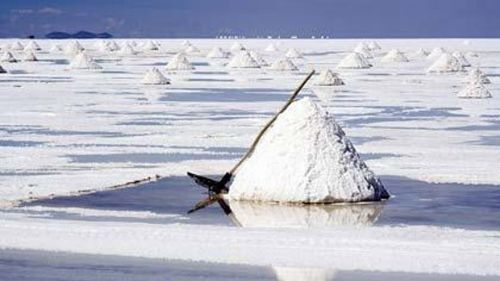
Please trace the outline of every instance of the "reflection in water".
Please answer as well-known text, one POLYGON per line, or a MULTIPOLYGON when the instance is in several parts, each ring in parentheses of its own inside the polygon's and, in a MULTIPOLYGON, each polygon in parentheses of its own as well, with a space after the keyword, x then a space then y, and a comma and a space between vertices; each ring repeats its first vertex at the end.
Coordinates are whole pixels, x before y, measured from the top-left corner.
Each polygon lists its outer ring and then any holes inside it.
POLYGON ((160 86, 153 85, 149 85, 149 86, 143 88, 143 93, 149 102, 149 103, 153 103, 160 99, 161 98, 163 94, 165 89, 160 86))
MULTIPOLYGON (((384 206, 383 202, 364 204, 339 204, 317 205, 286 205, 261 202, 237 201, 231 201, 230 205, 237 223, 243 227, 300 227, 304 228, 319 227, 350 226, 368 226, 373 224, 378 218, 384 206)), ((293 281, 297 280, 318 281, 334 280, 336 272, 335 268, 300 268, 277 266, 272 266, 278 280, 283 281, 293 281)))
POLYGON ((334 98, 336 94, 337 93, 342 91, 341 88, 343 87, 315 87, 313 91, 315 95, 319 98, 320 101, 326 104, 329 104, 334 98))

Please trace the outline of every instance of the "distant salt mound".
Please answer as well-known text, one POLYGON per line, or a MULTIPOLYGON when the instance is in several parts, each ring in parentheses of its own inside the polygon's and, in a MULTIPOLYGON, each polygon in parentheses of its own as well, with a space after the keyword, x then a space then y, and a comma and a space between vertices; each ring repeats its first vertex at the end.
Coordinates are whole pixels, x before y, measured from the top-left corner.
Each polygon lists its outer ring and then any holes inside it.
POLYGON ((127 43, 123 45, 117 53, 120 55, 127 56, 132 56, 137 54, 137 51, 129 44, 127 43))
POLYGON ((235 43, 234 42, 230 48, 231 51, 235 52, 245 50, 247 49, 241 44, 242 43, 236 42, 235 43))
POLYGON ((213 47, 207 55, 207 58, 212 58, 217 59, 222 58, 226 58, 230 55, 221 48, 219 47, 213 47))
POLYGON ((200 50, 196 47, 193 45, 188 46, 184 51, 187 54, 199 54, 200 52, 200 50))
POLYGON ((414 54, 415 57, 419 57, 424 58, 428 56, 429 54, 430 53, 426 50, 422 48, 419 48, 414 54))
POLYGON ((321 72, 316 80, 315 84, 319 86, 339 86, 344 85, 344 81, 338 76, 338 74, 333 72, 329 69, 328 69, 321 72))
POLYGON ((373 56, 370 50, 366 44, 361 42, 362 43, 357 43, 359 44, 355 47, 354 52, 360 53, 361 54, 366 58, 373 58, 373 56))
POLYGON ((369 68, 372 66, 365 57, 361 54, 354 52, 349 54, 341 60, 337 66, 337 68, 346 69, 364 69, 369 68))
POLYGON ((49 51, 51 52, 49 53, 59 53, 63 51, 63 49, 60 45, 56 44, 53 44, 49 51))
POLYGON ((120 50, 120 46, 114 41, 110 41, 105 45, 107 45, 110 51, 115 52, 120 50))
POLYGON ((17 41, 13 43, 12 43, 9 48, 11 50, 15 51, 19 51, 24 50, 24 47, 22 43, 18 41, 17 41))
POLYGON ((434 60, 440 57, 442 54, 447 53, 445 49, 441 47, 435 47, 427 57, 428 60, 434 60))
POLYGON ((191 45, 191 42, 188 40, 184 40, 182 43, 182 45, 186 47, 191 45))
POLYGON ((64 49, 64 53, 67 55, 76 55, 83 51, 84 49, 82 45, 77 41, 71 41, 66 45, 64 49))
POLYGON ((252 57, 248 51, 240 51, 233 57, 227 65, 227 67, 232 68, 260 68, 260 66, 258 62, 252 57))
POLYGON ((22 59, 24 61, 38 61, 37 57, 35 55, 32 51, 29 50, 24 52, 24 55, 22 59))
POLYGON ((13 63, 17 62, 17 60, 10 51, 5 51, 1 57, 0 58, 0 62, 4 62, 13 63))
POLYGON ((25 46, 24 51, 38 51, 42 50, 42 49, 39 44, 35 41, 31 41, 25 46))
POLYGON ((193 66, 189 61, 184 54, 180 53, 178 53, 169 61, 166 67, 167 70, 174 71, 174 70, 179 71, 184 71, 193 70, 194 68, 193 66))
POLYGON ((270 67, 271 70, 282 71, 296 71, 299 69, 298 68, 290 59, 286 58, 281 58, 283 59, 279 59, 272 63, 270 67))
POLYGON ((456 51, 452 53, 453 56, 458 59, 458 60, 462 66, 463 67, 470 67, 471 65, 470 63, 461 52, 457 51, 456 51))
POLYGON ((271 43, 265 48, 265 51, 270 52, 275 52, 279 51, 279 48, 275 45, 277 44, 271 43))
POLYGON ((158 69, 154 67, 146 72, 141 82, 144 84, 149 85, 163 85, 170 84, 170 80, 165 77, 158 69))
POLYGON ((145 51, 157 51, 159 50, 159 46, 153 41, 150 40, 148 41, 143 45, 142 49, 145 51))
POLYGON ((374 51, 381 50, 381 48, 379 44, 375 41, 371 41, 368 45, 369 50, 374 51))
POLYGON ((404 53, 397 49, 391 49, 383 58, 382 56, 381 62, 385 63, 402 62, 409 62, 409 60, 404 53))
POLYGON ((472 82, 479 81, 483 84, 490 84, 491 82, 484 72, 482 72, 479 68, 475 68, 475 69, 470 71, 466 79, 468 79, 465 81, 469 83, 472 82))
POLYGON ((7 73, 7 72, 0 64, 0 74, 7 73))
POLYGON ((472 81, 466 85, 466 87, 459 92, 458 91, 457 97, 462 98, 478 99, 487 98, 491 98, 492 96, 488 89, 483 85, 480 80, 475 80, 477 81, 472 81))
POLYGON ((452 55, 447 53, 443 53, 427 70, 427 72, 432 73, 440 73, 459 72, 464 70, 461 64, 458 60, 457 58, 452 55))
POLYGON ((304 98, 293 103, 285 112, 280 115, 272 126, 264 135, 249 159, 241 165, 230 187, 228 197, 232 200, 268 201, 292 203, 326 203, 345 202, 378 201, 389 197, 388 193, 378 178, 366 165, 361 159, 354 147, 336 121, 309 98, 304 98))
POLYGON ((294 48, 290 48, 285 55, 288 58, 303 58, 303 56, 298 50, 294 48))
POLYGON ((73 59, 70 64, 70 68, 73 69, 86 69, 91 70, 102 69, 102 67, 93 60, 89 55, 84 52, 79 52, 73 59))

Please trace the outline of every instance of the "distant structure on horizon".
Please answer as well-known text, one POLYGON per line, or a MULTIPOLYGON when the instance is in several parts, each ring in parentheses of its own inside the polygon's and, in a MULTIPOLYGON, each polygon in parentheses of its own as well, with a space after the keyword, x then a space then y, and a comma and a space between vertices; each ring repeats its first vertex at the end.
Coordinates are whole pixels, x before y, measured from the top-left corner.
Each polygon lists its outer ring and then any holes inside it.
POLYGON ((80 31, 72 34, 65 32, 54 31, 49 33, 45 35, 46 38, 51 39, 86 39, 103 38, 101 39, 109 38, 113 38, 113 35, 109 33, 105 32, 101 33, 96 33, 85 31, 80 31))

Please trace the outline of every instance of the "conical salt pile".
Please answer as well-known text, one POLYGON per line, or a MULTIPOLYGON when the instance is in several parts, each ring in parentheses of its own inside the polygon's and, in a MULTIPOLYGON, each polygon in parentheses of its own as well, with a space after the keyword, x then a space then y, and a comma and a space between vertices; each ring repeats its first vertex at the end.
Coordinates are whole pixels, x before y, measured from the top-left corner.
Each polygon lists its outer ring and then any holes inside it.
POLYGON ((455 51, 457 52, 453 52, 453 56, 458 59, 458 60, 462 66, 463 67, 470 67, 471 65, 470 63, 464 56, 461 52, 455 51))
POLYGON ((387 63, 398 62, 409 62, 409 61, 405 54, 400 51, 401 50, 395 49, 391 49, 383 58, 382 56, 381 62, 387 63))
POLYGON ((291 104, 286 111, 281 114, 270 128, 263 136, 250 157, 240 167, 230 187, 229 198, 235 200, 268 201, 298 203, 320 203, 376 201, 390 197, 380 181, 361 159, 341 128, 330 115, 324 111, 309 98, 304 98, 291 104))
POLYGON ((356 52, 362 54, 364 57, 369 58, 373 58, 373 55, 372 55, 370 50, 366 44, 364 43, 360 43, 355 47, 354 52, 356 52))
POLYGON ((170 84, 170 80, 165 77, 156 67, 152 68, 152 69, 147 71, 142 80, 143 85, 144 84, 153 85, 161 85, 170 84))
POLYGON ((136 55, 137 53, 134 49, 130 44, 127 43, 123 45, 117 53, 120 55, 125 55, 123 56, 132 55, 136 55))
POLYGON ((296 49, 294 48, 290 48, 285 55, 286 57, 291 58, 303 58, 302 54, 296 49))
POLYGON ((7 73, 7 72, 0 64, 0 74, 7 73))
POLYGON ((77 41, 71 41, 66 45, 64 49, 64 53, 67 55, 76 55, 80 53, 80 52, 84 50, 83 46, 77 41))
POLYGON ((280 71, 297 71, 298 69, 296 65, 289 59, 287 58, 282 58, 284 59, 279 59, 272 63, 270 67, 270 69, 280 71))
POLYGON ((375 41, 371 41, 368 45, 368 48, 372 51, 381 50, 381 48, 379 44, 375 41))
POLYGON ((372 66, 371 65, 365 57, 358 53, 354 52, 349 54, 341 60, 337 66, 337 68, 352 69, 360 69, 369 68, 372 66))
POLYGON ((435 47, 427 57, 428 60, 433 60, 439 58, 442 54, 446 53, 446 50, 444 48, 440 47, 435 47))
POLYGON ((24 51, 37 51, 41 50, 41 48, 37 42, 35 41, 31 41, 25 46, 24 51))
POLYGON ((18 41, 17 41, 13 43, 12 43, 9 48, 11 50, 15 51, 19 51, 24 50, 24 48, 23 44, 18 41))
POLYGON ((243 50, 247 50, 246 49, 241 43, 237 42, 233 43, 230 49, 231 51, 235 52, 243 50))
POLYGON ((184 40, 182 43, 182 45, 187 47, 187 46, 191 45, 191 42, 188 40, 184 40))
POLYGON ((251 50, 249 53, 252 58, 257 62, 260 67, 268 66, 269 64, 258 52, 251 50))
POLYGON ((185 55, 181 53, 179 53, 172 57, 172 58, 168 63, 166 67, 167 70, 176 70, 181 71, 188 70, 192 70, 194 69, 193 65, 189 62, 185 55))
POLYGON ((73 59, 70 64, 70 68, 73 69, 103 69, 100 65, 93 61, 93 59, 88 55, 84 52, 79 52, 73 59))
POLYGON ((187 54, 196 54, 200 53, 200 50, 196 47, 193 45, 188 46, 184 51, 187 54))
POLYGON ((480 81, 483 84, 490 84, 491 82, 484 72, 482 72, 479 68, 475 68, 475 69, 470 71, 466 79, 467 79, 466 82, 480 81))
POLYGON ((443 53, 427 70, 427 72, 432 73, 439 73, 456 72, 463 71, 463 68, 461 64, 456 57, 452 56, 452 55, 447 53, 443 53))
POLYGON ((477 81, 472 81, 468 84, 467 84, 465 88, 458 92, 457 97, 462 98, 471 98, 478 99, 487 98, 491 98, 492 96, 488 89, 482 84, 480 80, 475 80, 477 81))
POLYGON ((415 52, 414 56, 417 57, 421 57, 423 58, 428 56, 429 54, 429 52, 422 48, 420 48, 415 52))
POLYGON ((55 44, 53 45, 52 46, 50 50, 50 53, 58 53, 64 50, 62 48, 60 45, 56 44, 55 44))
POLYGON ((112 47, 106 42, 102 42, 102 44, 99 44, 99 46, 98 51, 102 53, 107 53, 112 52, 114 51, 112 47))
POLYGON ((275 52, 279 51, 279 49, 274 43, 270 43, 265 49, 265 51, 270 52, 275 52))
POLYGON ((338 76, 338 74, 333 72, 329 69, 326 70, 321 72, 316 80, 316 85, 321 86, 339 86, 344 85, 344 83, 342 79, 338 76))
POLYGON ((37 57, 35 55, 32 51, 25 51, 24 55, 22 59, 24 61, 38 61, 37 57))
POLYGON ((148 41, 144 44, 142 49, 146 51, 155 51, 159 50, 159 48, 157 44, 150 40, 151 41, 148 41))
POLYGON ((218 47, 213 47, 207 55, 207 58, 226 58, 228 57, 228 53, 223 50, 222 48, 218 47))
POLYGON ((240 51, 235 55, 227 65, 227 67, 232 68, 259 68, 260 66, 258 62, 252 57, 248 51, 240 51))
POLYGON ((11 52, 7 51, 3 53, 3 54, 0 58, 0 62, 6 62, 13 63, 17 62, 17 60, 13 55, 11 52))
POLYGON ((120 50, 120 46, 114 41, 111 41, 107 42, 107 45, 110 51, 114 52, 120 50))

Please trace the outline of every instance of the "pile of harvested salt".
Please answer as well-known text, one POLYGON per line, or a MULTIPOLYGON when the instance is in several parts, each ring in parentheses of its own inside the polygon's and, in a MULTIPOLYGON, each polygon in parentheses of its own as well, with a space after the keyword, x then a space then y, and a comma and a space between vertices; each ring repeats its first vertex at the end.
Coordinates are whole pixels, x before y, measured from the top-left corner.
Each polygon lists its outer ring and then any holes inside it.
POLYGON ((267 66, 269 65, 267 61, 258 53, 255 51, 251 50, 249 53, 252 58, 262 67, 267 66))
POLYGON ((442 54, 447 53, 445 49, 441 47, 435 47, 427 57, 427 59, 432 60, 439 58, 442 54))
POLYGON ((463 67, 470 67, 471 65, 470 63, 461 52, 457 51, 452 53, 453 56, 458 59, 458 60, 462 66, 463 67))
POLYGON ((24 49, 24 51, 39 51, 43 49, 40 47, 36 41, 30 41, 26 46, 24 49))
POLYGON ((352 69, 360 69, 369 68, 372 66, 364 56, 358 53, 354 52, 349 54, 341 60, 337 66, 337 68, 352 69))
POLYGON ((11 52, 7 51, 3 53, 3 54, 0 58, 0 62, 6 62, 13 63, 17 62, 17 60, 13 55, 11 52))
POLYGON ((29 50, 24 52, 24 55, 22 59, 24 61, 38 61, 37 57, 35 55, 32 51, 29 50))
POLYGON ((265 49, 265 51, 270 52, 275 52, 279 51, 279 49, 274 43, 270 43, 265 49))
POLYGON ((285 55, 288 58, 303 58, 303 56, 298 50, 294 48, 290 48, 285 55))
POLYGON ((17 41, 13 43, 12 43, 9 48, 11 50, 16 51, 20 51, 24 49, 24 48, 23 44, 18 41, 17 41))
POLYGON ((461 91, 457 93, 457 97, 462 98, 469 98, 478 99, 487 98, 491 98, 492 96, 488 89, 483 85, 479 79, 475 81, 472 81, 465 86, 461 91))
POLYGON ((105 45, 107 45, 110 51, 114 52, 120 50, 120 46, 114 41, 110 41, 105 45))
POLYGON ((479 68, 475 68, 475 69, 470 71, 466 79, 467 79, 466 82, 479 81, 483 84, 490 84, 491 82, 484 72, 482 72, 479 68))
POLYGON ((142 49, 145 51, 157 51, 159 50, 159 46, 154 42, 150 40, 151 41, 146 42, 143 46, 142 49))
POLYGON ((427 70, 427 72, 432 73, 440 73, 455 72, 459 72, 464 70, 461 64, 458 60, 457 58, 452 55, 447 53, 443 53, 427 70))
POLYGON ((333 72, 329 69, 328 69, 321 72, 315 82, 316 85, 321 86, 339 86, 344 85, 344 81, 338 76, 338 74, 333 72))
POLYGON ((373 58, 373 56, 370 50, 366 44, 361 42, 355 47, 354 52, 356 52, 361 54, 365 57, 368 58, 373 58))
POLYGON ((382 56, 381 62, 387 63, 398 62, 409 62, 409 61, 405 54, 399 50, 397 49, 391 49, 383 58, 382 56))
POLYGON ((226 58, 230 55, 222 49, 223 48, 217 47, 213 47, 207 55, 207 58, 226 58))
POLYGON ((429 54, 430 53, 426 50, 422 48, 419 48, 414 54, 415 57, 427 57, 429 54))
POLYGON ((64 53, 67 55, 74 55, 78 54, 85 49, 83 47, 78 41, 71 41, 66 45, 64 49, 64 53))
POLYGON ((89 55, 84 52, 79 52, 73 59, 70 64, 70 68, 73 69, 102 69, 102 67, 93 60, 89 55))
POLYGON ((7 72, 0 64, 0 74, 7 73, 7 72))
POLYGON ((368 45, 368 48, 372 51, 381 50, 381 48, 379 44, 375 41, 371 41, 368 45))
POLYGON ((271 64, 270 69, 280 71, 296 71, 299 69, 298 68, 290 59, 286 58, 282 58, 277 60, 271 64))
POLYGON ((258 62, 252 57, 248 51, 240 51, 235 55, 227 65, 227 67, 232 68, 260 68, 260 66, 258 62))
POLYGON ((166 67, 167 70, 175 70, 179 71, 192 70, 194 69, 193 65, 189 62, 185 55, 181 53, 178 53, 169 61, 166 67))
POLYGON ((120 55, 126 56, 129 55, 136 55, 137 53, 131 45, 127 43, 125 43, 120 49, 117 53, 120 55))
POLYGON ((64 50, 62 48, 61 46, 57 44, 53 44, 50 50, 51 53, 58 53, 64 50))
POLYGON ((247 49, 241 44, 242 43, 236 42, 234 43, 233 43, 230 49, 231 51, 235 52, 245 50, 247 49))
POLYGON ((183 51, 187 54, 199 54, 200 52, 200 50, 196 47, 194 45, 190 45, 183 51))
POLYGON ((229 198, 235 200, 270 201, 296 203, 321 203, 375 201, 388 198, 388 193, 376 175, 366 166, 341 128, 330 115, 324 111, 309 98, 304 98, 291 104, 286 111, 279 115, 275 122, 263 136, 250 157, 240 167, 230 187, 229 198))
POLYGON ((163 75, 158 69, 154 67, 146 72, 141 82, 144 84, 153 85, 161 85, 170 84, 170 80, 163 75))

